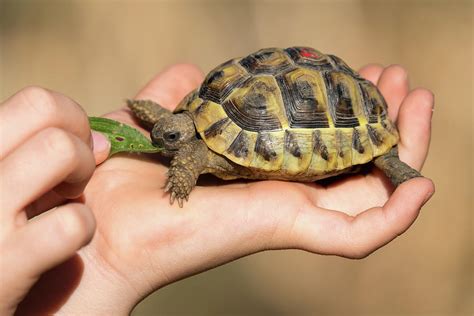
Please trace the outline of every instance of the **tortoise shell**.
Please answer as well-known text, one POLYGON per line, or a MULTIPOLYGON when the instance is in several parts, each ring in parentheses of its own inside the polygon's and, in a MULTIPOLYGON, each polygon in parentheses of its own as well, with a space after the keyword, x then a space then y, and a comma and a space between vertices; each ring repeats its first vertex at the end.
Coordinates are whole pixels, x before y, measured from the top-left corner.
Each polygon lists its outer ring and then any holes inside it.
POLYGON ((353 165, 363 164, 389 151, 398 141, 398 134, 392 122, 388 119, 386 102, 376 87, 370 82, 362 78, 338 57, 324 54, 314 49, 306 47, 291 47, 286 49, 272 48, 260 50, 246 57, 229 60, 210 72, 199 89, 193 92, 181 102, 175 112, 188 111, 194 119, 196 130, 210 149, 235 163, 255 170, 260 173, 276 174, 284 178, 300 175, 312 179, 342 172, 353 165))

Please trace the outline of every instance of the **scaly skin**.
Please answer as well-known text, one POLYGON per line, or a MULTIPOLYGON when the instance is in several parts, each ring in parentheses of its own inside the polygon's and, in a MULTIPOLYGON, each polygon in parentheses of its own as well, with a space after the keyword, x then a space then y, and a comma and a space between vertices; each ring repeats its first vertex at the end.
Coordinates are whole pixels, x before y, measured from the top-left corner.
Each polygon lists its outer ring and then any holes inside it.
POLYGON ((127 100, 127 105, 134 114, 140 121, 143 126, 151 130, 156 122, 163 118, 166 118, 172 115, 172 112, 160 106, 154 102, 150 100, 127 100))
POLYGON ((168 173, 168 179, 165 188, 165 192, 170 192, 170 202, 172 205, 176 198, 180 207, 183 207, 184 198, 187 202, 190 193, 196 184, 198 177, 204 170, 208 162, 208 149, 204 142, 197 139, 183 146, 182 146, 172 160, 168 173))
POLYGON ((378 157, 374 160, 374 164, 387 176, 395 187, 397 187, 402 183, 413 178, 422 177, 422 175, 416 170, 412 168, 405 163, 400 160, 398 155, 398 151, 397 147, 394 147, 386 154, 378 157))

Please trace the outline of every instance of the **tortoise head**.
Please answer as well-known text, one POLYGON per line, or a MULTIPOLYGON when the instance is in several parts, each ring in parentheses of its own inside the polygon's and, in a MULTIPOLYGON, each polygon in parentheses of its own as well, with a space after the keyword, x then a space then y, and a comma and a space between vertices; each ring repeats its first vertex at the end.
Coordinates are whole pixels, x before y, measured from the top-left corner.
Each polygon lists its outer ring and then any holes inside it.
POLYGON ((151 140, 155 146, 164 149, 162 153, 165 155, 170 156, 174 155, 182 146, 196 137, 196 132, 193 120, 187 113, 179 113, 178 114, 170 115, 159 120, 154 126, 151 132, 151 140))

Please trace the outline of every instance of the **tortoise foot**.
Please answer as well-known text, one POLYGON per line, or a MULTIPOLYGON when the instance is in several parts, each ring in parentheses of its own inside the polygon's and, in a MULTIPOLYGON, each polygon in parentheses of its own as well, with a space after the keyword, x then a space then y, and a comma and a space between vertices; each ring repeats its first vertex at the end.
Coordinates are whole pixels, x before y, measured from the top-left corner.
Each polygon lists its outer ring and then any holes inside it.
POLYGON ((189 173, 186 169, 178 168, 171 167, 168 173, 168 179, 164 189, 164 191, 170 193, 170 204, 172 205, 176 199, 180 207, 183 208, 184 200, 188 201, 190 193, 195 185, 195 180, 191 177, 189 173))

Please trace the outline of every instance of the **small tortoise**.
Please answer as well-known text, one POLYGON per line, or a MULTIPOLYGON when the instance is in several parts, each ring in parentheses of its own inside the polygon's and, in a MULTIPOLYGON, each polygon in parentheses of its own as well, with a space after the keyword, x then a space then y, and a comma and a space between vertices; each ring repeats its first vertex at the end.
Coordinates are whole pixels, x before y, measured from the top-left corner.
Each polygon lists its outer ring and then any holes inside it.
POLYGON ((307 47, 292 47, 285 49, 273 48, 263 49, 243 58, 232 59, 220 65, 209 73, 201 86, 183 99, 173 113, 148 100, 129 100, 128 105, 140 122, 151 130, 151 139, 155 145, 164 149, 161 153, 172 158, 165 190, 170 192, 170 203, 177 199, 180 206, 186 201, 200 174, 211 173, 222 179, 246 178, 251 179, 274 179, 309 182, 343 173, 354 171, 354 166, 374 161, 375 165, 383 171, 395 186, 409 179, 421 176, 418 172, 399 160, 396 145, 399 139, 395 125, 388 119, 386 102, 376 87, 370 82, 362 78, 339 58, 307 47))

